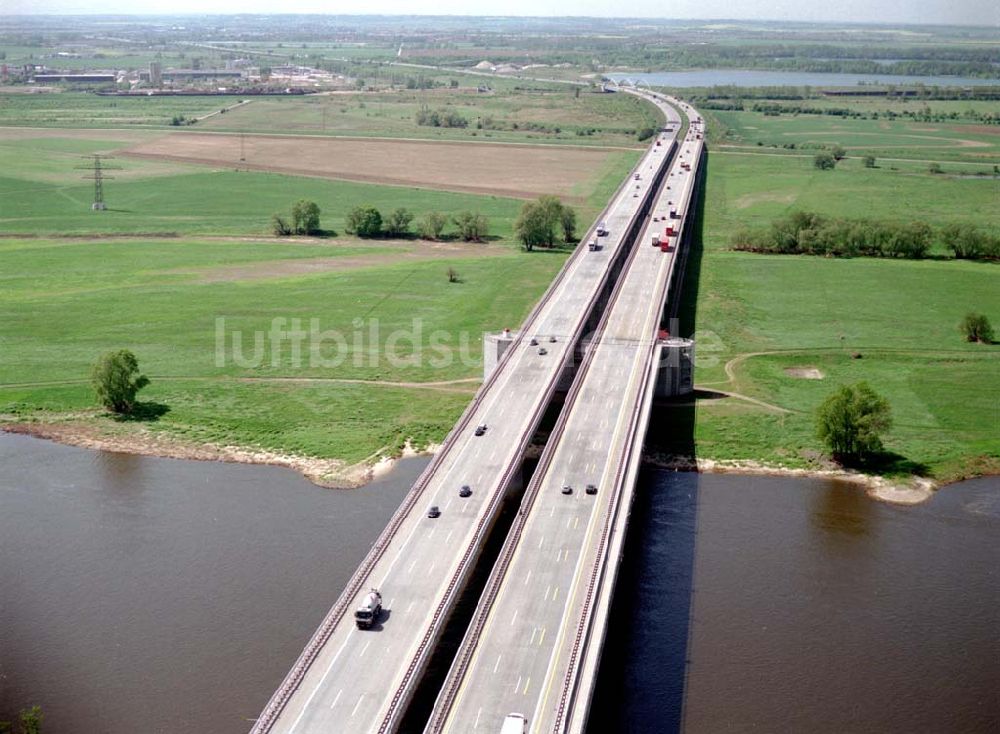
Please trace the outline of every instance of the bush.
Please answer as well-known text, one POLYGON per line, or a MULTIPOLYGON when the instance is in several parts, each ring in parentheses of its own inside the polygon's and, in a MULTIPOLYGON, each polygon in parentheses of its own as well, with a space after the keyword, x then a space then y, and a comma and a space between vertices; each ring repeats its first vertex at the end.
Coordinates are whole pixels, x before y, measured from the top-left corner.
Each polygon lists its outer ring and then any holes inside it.
POLYGON ((862 463, 883 450, 881 436, 891 427, 892 421, 890 407, 887 400, 874 392, 866 382, 850 386, 843 386, 824 401, 817 410, 817 435, 827 446, 835 458, 845 464, 862 463))
POLYGON ((831 170, 835 168, 836 160, 830 153, 820 152, 815 155, 813 163, 814 163, 814 167, 820 170, 831 170))
POLYGON ((92 368, 92 384, 100 403, 107 409, 120 414, 132 413, 136 405, 136 395, 138 391, 149 384, 149 378, 139 373, 137 358, 130 350, 119 350, 104 354, 92 368))
POLYGON ((651 127, 647 127, 641 129, 638 133, 638 140, 641 142, 651 139, 656 133, 656 129, 651 127))
POLYGON ((453 220, 459 231, 460 237, 465 241, 470 241, 481 242, 488 234, 488 220, 484 215, 469 211, 465 211, 456 215, 453 220))
POLYGON ((421 237, 425 239, 435 240, 439 240, 448 221, 446 216, 439 212, 428 212, 422 218, 418 226, 421 237))
POLYGON ((943 170, 939 163, 935 162, 931 162, 928 167, 928 172, 935 175, 943 173, 943 170))
POLYGON ((398 237, 409 232, 410 224, 415 216, 405 208, 396 208, 388 217, 386 221, 385 228, 386 234, 391 237, 398 237))
POLYGON ((864 157, 863 162, 865 168, 876 168, 876 157, 869 155, 864 157))
POLYGON ((418 125, 422 126, 426 126, 450 128, 464 128, 468 126, 468 121, 455 111, 446 109, 434 110, 430 110, 426 108, 422 108, 415 114, 415 120, 418 125))
POLYGON ((991 325, 988 319, 984 314, 968 313, 961 323, 960 328, 965 337, 968 342, 975 342, 988 344, 992 344, 994 337, 994 333, 991 325))
POLYGON ((382 231, 382 218, 380 213, 376 208, 369 206, 356 206, 348 213, 345 224, 345 230, 349 233, 364 238, 378 237, 382 231))
POLYGON ((831 153, 835 160, 838 161, 843 160, 846 156, 846 149, 839 144, 835 144, 831 150, 831 153))
POLYGON ((275 236, 288 236, 292 234, 292 229, 288 222, 282 215, 276 213, 272 215, 271 222, 271 227, 272 231, 275 236))

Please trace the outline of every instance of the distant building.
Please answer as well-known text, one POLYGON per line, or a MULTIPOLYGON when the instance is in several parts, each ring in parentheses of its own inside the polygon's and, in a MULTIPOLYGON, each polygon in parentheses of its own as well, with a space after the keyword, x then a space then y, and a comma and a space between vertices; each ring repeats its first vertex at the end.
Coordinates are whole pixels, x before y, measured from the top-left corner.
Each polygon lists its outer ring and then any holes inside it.
POLYGON ((115 83, 117 79, 117 75, 113 73, 47 73, 37 74, 32 77, 36 83, 56 83, 60 82, 71 83, 115 83))
POLYGON ((203 79, 240 78, 244 75, 240 70, 211 69, 204 70, 200 69, 169 69, 161 72, 162 80, 188 80, 203 79))
POLYGON ((156 61, 152 61, 149 65, 149 81, 152 86, 157 88, 162 87, 162 66, 160 62, 156 61))

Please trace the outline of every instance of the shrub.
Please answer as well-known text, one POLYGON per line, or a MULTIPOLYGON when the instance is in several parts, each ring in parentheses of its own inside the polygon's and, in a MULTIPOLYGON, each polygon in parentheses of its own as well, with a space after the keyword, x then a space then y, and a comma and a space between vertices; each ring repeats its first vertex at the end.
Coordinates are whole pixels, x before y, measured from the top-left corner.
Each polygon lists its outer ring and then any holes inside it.
POLYGON ((994 335, 992 327, 987 317, 983 314, 969 312, 961 323, 960 328, 965 337, 968 342, 975 342, 989 344, 993 343, 994 335))
POLYGON ((816 154, 813 161, 814 167, 820 170, 831 170, 835 168, 836 164, 836 159, 829 153, 821 152, 816 154))
POLYGON ((386 221, 385 228, 386 234, 392 237, 398 237, 409 232, 410 224, 415 216, 405 208, 396 208, 388 217, 386 221))
POLYGON ((465 211, 456 215, 453 220, 459 231, 462 240, 480 242, 488 235, 488 220, 484 215, 469 211, 465 211))
POLYGON ((320 209, 315 202, 303 199, 297 202, 292 209, 292 229, 295 234, 306 235, 314 234, 320 231, 320 209))
POLYGON ((292 229, 288 222, 282 215, 276 213, 272 215, 271 222, 271 228, 274 235, 279 236, 288 236, 292 234, 292 229))
POLYGON ((863 162, 865 168, 876 168, 876 157, 869 155, 864 157, 863 162))

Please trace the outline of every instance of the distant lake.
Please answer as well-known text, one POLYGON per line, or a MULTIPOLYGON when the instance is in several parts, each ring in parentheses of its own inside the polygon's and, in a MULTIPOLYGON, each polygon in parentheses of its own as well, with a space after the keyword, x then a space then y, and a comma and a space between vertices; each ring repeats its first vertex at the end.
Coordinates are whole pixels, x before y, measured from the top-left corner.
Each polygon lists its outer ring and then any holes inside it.
POLYGON ((951 76, 915 76, 779 71, 713 69, 711 70, 621 74, 609 74, 608 77, 617 80, 627 79, 642 80, 653 86, 678 87, 682 88, 733 85, 741 87, 794 86, 839 87, 852 87, 860 84, 909 86, 920 84, 931 86, 1000 86, 1000 79, 982 79, 951 76))

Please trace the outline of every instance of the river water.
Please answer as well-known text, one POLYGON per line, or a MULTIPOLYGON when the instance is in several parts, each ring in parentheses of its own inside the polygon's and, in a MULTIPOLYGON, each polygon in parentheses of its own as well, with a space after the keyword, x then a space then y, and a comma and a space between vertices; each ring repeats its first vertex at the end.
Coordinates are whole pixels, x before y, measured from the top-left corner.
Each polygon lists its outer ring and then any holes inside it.
POLYGON ((854 485, 834 481, 676 473, 648 469, 642 476, 613 615, 621 621, 609 634, 594 706, 592 732, 896 732, 937 734, 1000 731, 1000 478, 979 479, 948 487, 920 506, 900 507, 872 501, 854 485))
MULTIPOLYGON (((980 480, 949 488, 921 507, 899 508, 870 501, 854 486, 818 481, 649 472, 642 477, 615 613, 630 623, 614 626, 596 697, 597 731, 670 732, 684 722, 688 731, 993 732, 1000 715, 1000 480, 980 480)), ((0 721, 37 702, 45 709, 45 734, 134 734, 187 731, 245 733, 427 460, 405 460, 387 478, 347 493, 315 487, 290 470, 101 453, 0 433, 0 721)))
POLYGON ((886 74, 857 74, 814 72, 720 69, 707 69, 690 71, 614 74, 607 75, 614 79, 642 80, 651 85, 675 88, 706 87, 732 85, 743 87, 801 86, 824 87, 853 87, 860 84, 910 86, 921 84, 928 86, 1000 86, 1000 79, 969 78, 953 76, 909 76, 886 74))

